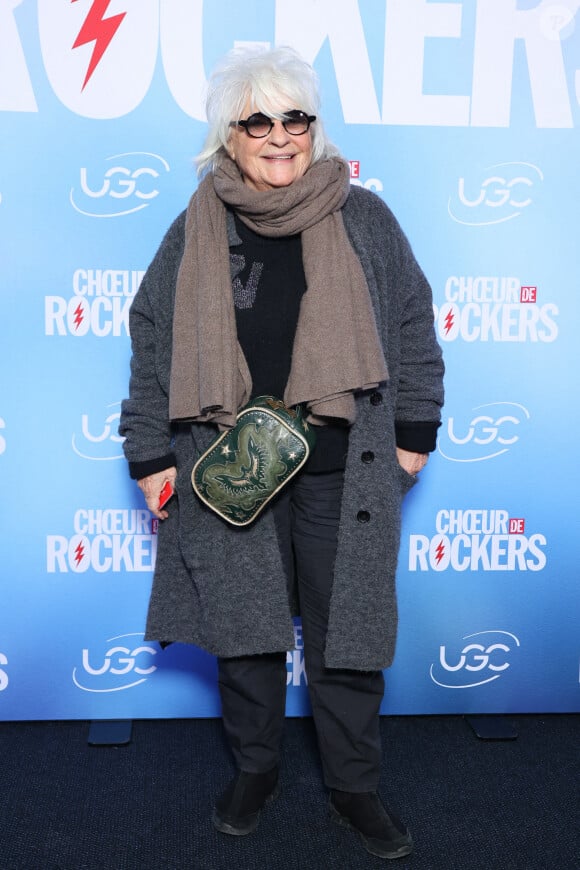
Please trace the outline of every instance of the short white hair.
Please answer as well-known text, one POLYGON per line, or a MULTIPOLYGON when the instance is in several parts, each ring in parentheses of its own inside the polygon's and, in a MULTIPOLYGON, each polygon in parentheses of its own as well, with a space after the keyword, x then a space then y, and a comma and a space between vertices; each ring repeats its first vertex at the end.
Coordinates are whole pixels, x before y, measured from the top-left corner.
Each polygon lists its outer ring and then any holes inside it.
POLYGON ((339 153, 337 148, 328 140, 319 116, 320 103, 318 78, 313 68, 291 47, 279 47, 272 49, 245 48, 232 49, 216 66, 209 79, 206 102, 206 111, 209 128, 203 148, 196 158, 199 175, 217 168, 227 153, 227 144, 231 134, 231 122, 241 119, 246 103, 250 104, 250 112, 262 112, 271 117, 281 119, 285 111, 298 109, 318 117, 310 128, 312 140, 312 163, 339 153))

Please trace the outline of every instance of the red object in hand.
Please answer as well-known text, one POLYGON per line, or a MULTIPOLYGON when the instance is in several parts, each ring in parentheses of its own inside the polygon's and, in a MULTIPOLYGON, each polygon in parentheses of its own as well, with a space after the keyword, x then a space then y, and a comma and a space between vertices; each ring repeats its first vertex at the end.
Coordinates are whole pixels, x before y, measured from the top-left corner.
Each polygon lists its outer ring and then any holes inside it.
POLYGON ((170 481, 166 481, 160 492, 159 500, 158 505, 158 509, 161 510, 167 503, 173 494, 173 487, 170 481))

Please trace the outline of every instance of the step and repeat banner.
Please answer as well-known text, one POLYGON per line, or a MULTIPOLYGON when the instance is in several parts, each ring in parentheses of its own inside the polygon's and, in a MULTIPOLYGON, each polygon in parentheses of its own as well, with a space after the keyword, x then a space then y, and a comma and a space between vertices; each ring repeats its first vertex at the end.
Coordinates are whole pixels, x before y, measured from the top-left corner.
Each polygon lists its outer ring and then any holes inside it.
MULTIPOLYGON (((168 225, 185 206, 197 183, 192 160, 205 138, 203 86, 214 63, 235 44, 290 44, 315 66, 321 80, 324 123, 350 164, 352 181, 382 196, 398 217, 433 287, 435 326, 445 354, 447 398, 438 449, 406 502, 398 579, 401 628, 395 664, 387 673, 384 714, 580 711, 580 619, 577 436, 580 426, 577 373, 580 369, 579 227, 580 0, 240 0, 0 0, 0 234, 1 268, 0 468, 2 513, 0 611, 0 720, 218 716, 214 658, 197 649, 144 642, 143 628, 156 552, 157 527, 128 474, 117 429, 121 401, 127 392, 130 345, 127 316, 139 282, 168 225)), ((308 713, 300 624, 296 625, 296 649, 288 653, 288 715, 308 713)))

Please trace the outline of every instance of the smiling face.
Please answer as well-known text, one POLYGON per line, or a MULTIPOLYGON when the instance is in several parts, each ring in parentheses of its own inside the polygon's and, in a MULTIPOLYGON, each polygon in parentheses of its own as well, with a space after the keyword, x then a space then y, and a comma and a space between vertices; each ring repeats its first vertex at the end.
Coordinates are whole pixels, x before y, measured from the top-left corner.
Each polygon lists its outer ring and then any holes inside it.
MULTIPOLYGON (((274 126, 265 138, 251 138, 242 127, 233 127, 228 144, 228 152, 240 170, 245 184, 257 191, 266 191, 288 186, 303 175, 310 165, 312 152, 312 143, 310 130, 299 136, 288 134, 280 121, 274 120, 274 126)), ((248 101, 240 118, 245 119, 255 111, 248 101)), ((287 111, 295 106, 284 106, 279 112, 287 111)))

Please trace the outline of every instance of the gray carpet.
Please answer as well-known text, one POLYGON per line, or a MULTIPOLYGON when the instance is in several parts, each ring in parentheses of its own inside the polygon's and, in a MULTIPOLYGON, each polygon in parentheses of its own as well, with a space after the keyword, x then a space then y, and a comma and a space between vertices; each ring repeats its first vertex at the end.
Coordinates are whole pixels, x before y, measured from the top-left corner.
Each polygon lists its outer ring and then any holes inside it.
MULTIPOLYGON (((218 720, 162 720, 134 722, 131 744, 120 747, 89 747, 87 722, 0 723, 0 870, 223 870, 311 870, 384 867, 387 863, 366 853, 355 835, 329 822, 311 720, 288 719, 282 765, 282 793, 264 812, 258 830, 246 838, 232 838, 216 833, 209 822, 214 795, 228 782, 232 769, 218 720)), ((387 865, 416 870, 580 870, 580 760, 578 715, 509 716, 519 733, 517 741, 488 743, 477 739, 462 717, 394 717, 381 720, 385 747, 382 795, 410 826, 416 846, 414 855, 387 865)))

